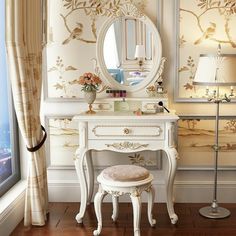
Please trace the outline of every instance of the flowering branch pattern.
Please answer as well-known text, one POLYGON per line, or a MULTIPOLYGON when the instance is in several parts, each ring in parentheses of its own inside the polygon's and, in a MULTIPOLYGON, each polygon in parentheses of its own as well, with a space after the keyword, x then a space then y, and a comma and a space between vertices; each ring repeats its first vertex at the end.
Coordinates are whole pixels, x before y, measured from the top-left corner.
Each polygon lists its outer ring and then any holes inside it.
POLYGON ((193 82, 195 71, 195 65, 194 60, 190 55, 187 60, 187 64, 185 65, 179 69, 179 73, 183 72, 187 72, 189 73, 188 80, 189 78, 189 82, 187 82, 184 86, 185 90, 193 90, 194 88, 193 82))
POLYGON ((231 37, 230 32, 229 21, 233 18, 231 17, 236 15, 236 0, 198 0, 198 7, 203 10, 198 16, 195 12, 186 9, 180 8, 180 11, 189 13, 190 14, 197 20, 197 25, 199 29, 202 33, 201 37, 197 39, 194 43, 196 45, 202 43, 204 39, 205 40, 208 39, 215 42, 223 44, 229 44, 234 48, 236 48, 236 41, 232 39, 232 35, 231 37), (209 26, 205 29, 202 25, 201 18, 207 13, 213 10, 218 10, 219 14, 224 17, 225 22, 224 26, 224 30, 228 40, 225 40, 215 37, 216 27, 217 29, 217 24, 214 22, 209 22, 209 26))
POLYGON ((189 47, 190 50, 192 50, 192 55, 187 55, 188 57, 186 63, 180 65, 178 69, 179 75, 179 79, 184 80, 184 84, 180 86, 185 89, 181 91, 186 91, 186 96, 188 93, 190 98, 197 97, 202 97, 197 91, 199 91, 197 87, 193 85, 193 81, 195 73, 197 56, 201 53, 200 49, 193 47, 198 46, 207 41, 215 42, 219 44, 225 44, 226 47, 235 48, 236 50, 236 40, 234 35, 236 31, 232 28, 232 24, 236 19, 236 0, 192 0, 192 6, 188 7, 184 5, 184 0, 182 6, 180 3, 179 14, 180 27, 186 27, 185 23, 189 20, 193 20, 197 23, 193 31, 200 32, 199 36, 197 36, 189 41, 187 36, 183 31, 179 36, 179 50, 184 53, 186 51, 185 47, 189 47))
POLYGON ((225 130, 233 131, 231 132, 236 133, 236 120, 229 120, 226 124, 225 128, 224 126, 225 130))
POLYGON ((132 156, 130 156, 132 155, 128 156, 131 162, 131 164, 142 166, 154 165, 152 164, 154 164, 152 160, 144 160, 146 159, 142 156, 141 155, 140 153, 136 153, 132 156))
POLYGON ((67 90, 69 85, 70 87, 71 83, 67 81, 64 77, 65 72, 71 71, 75 71, 78 70, 78 69, 72 66, 65 66, 61 57, 59 55, 56 60, 56 64, 49 69, 48 72, 57 72, 58 74, 58 82, 52 86, 57 90, 62 90, 64 93, 63 97, 69 97, 68 91, 67 90))
POLYGON ((68 11, 66 15, 60 14, 61 18, 62 17, 65 27, 69 34, 69 35, 61 44, 68 44, 70 41, 75 39, 87 43, 96 43, 97 37, 97 28, 96 23, 97 17, 108 17, 117 16, 120 12, 121 7, 129 3, 134 4, 140 9, 144 9, 146 0, 89 0, 85 1, 73 0, 62 0, 64 6, 68 11), (84 30, 84 25, 80 22, 76 22, 76 26, 72 29, 70 27, 68 23, 70 15, 77 11, 81 11, 89 18, 90 22, 91 32, 94 38, 90 39, 84 38, 82 37, 84 30))

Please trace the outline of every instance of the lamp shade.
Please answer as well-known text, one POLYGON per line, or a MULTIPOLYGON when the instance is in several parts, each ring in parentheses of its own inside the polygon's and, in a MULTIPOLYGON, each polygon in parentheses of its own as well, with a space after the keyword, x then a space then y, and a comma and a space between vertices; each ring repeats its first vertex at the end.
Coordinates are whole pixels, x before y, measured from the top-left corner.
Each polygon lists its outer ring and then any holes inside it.
POLYGON ((236 54, 229 54, 211 55, 201 54, 199 60, 197 69, 195 75, 194 79, 193 84, 198 85, 221 86, 225 86, 236 85, 236 54))
POLYGON ((136 45, 135 54, 135 58, 145 58, 145 49, 144 45, 136 45))

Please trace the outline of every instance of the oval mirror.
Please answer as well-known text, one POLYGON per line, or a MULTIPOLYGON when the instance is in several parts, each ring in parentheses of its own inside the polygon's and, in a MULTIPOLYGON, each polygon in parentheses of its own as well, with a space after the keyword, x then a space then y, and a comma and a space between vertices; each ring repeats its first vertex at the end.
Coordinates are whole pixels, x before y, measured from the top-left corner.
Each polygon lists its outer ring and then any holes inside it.
POLYGON ((148 17, 142 14, 140 17, 134 16, 130 16, 133 14, 127 13, 122 16, 111 18, 106 21, 100 31, 97 44, 97 56, 99 65, 102 73, 108 85, 112 88, 124 89, 128 91, 135 91, 146 87, 154 78, 158 70, 160 64, 162 53, 161 39, 156 27, 148 17))

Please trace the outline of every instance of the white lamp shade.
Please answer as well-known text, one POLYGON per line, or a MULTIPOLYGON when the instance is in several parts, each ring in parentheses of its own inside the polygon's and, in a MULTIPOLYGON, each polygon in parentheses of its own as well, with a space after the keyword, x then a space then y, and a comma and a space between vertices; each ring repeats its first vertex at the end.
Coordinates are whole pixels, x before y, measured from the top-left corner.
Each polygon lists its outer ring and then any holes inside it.
POLYGON ((218 85, 221 86, 225 86, 236 85, 236 54, 229 54, 211 55, 207 55, 201 54, 199 60, 197 69, 195 75, 194 79, 193 84, 198 85, 210 85, 214 86, 218 85))
POLYGON ((144 45, 136 45, 135 54, 135 58, 145 58, 145 49, 144 45))

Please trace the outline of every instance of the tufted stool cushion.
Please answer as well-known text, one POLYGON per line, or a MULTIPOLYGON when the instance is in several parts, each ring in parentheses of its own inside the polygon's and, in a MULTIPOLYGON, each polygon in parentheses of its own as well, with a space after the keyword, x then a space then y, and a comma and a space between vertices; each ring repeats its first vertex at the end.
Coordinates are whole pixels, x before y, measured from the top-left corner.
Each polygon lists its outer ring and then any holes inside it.
POLYGON ((145 179, 149 177, 149 171, 146 169, 142 167, 133 165, 115 165, 117 166, 112 166, 105 169, 102 172, 103 177, 108 180, 124 182, 140 181, 145 179))

